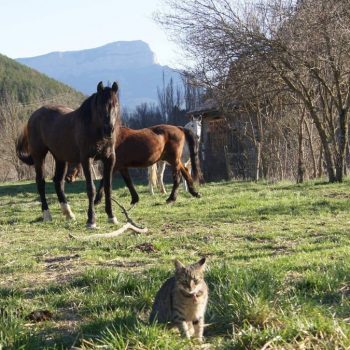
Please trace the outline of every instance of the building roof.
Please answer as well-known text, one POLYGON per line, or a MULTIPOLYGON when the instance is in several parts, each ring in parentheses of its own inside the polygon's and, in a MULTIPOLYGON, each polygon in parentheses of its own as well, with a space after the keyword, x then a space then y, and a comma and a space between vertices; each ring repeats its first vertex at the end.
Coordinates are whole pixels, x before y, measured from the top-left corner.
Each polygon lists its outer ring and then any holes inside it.
POLYGON ((218 112, 219 108, 217 102, 213 99, 212 98, 205 100, 203 103, 196 108, 187 112, 186 114, 189 115, 202 115, 206 113, 214 112, 218 112))

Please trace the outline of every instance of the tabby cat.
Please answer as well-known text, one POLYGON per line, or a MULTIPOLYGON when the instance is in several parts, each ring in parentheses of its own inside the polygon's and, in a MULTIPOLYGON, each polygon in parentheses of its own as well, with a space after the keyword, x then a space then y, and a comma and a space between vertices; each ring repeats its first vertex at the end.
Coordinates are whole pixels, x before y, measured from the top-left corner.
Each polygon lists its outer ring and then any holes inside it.
POLYGON ((204 319, 208 298, 208 287, 204 280, 205 258, 203 258, 196 263, 185 267, 180 261, 175 260, 175 276, 168 279, 162 286, 156 295, 150 317, 151 322, 157 321, 160 323, 171 323, 178 326, 181 333, 184 337, 189 338, 193 335, 200 341, 203 341, 204 319))

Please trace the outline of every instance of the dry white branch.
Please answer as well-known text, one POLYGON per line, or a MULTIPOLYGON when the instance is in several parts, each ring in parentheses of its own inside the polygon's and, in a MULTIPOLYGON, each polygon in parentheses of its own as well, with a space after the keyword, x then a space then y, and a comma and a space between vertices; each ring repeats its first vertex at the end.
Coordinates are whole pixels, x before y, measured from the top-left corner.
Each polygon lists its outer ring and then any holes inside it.
POLYGON ((147 233, 149 229, 145 228, 140 228, 133 225, 129 222, 117 230, 109 233, 98 234, 90 235, 85 237, 81 236, 80 237, 69 234, 69 237, 78 240, 83 241, 87 241, 95 239, 104 238, 113 238, 118 236, 122 234, 127 230, 131 230, 137 233, 147 233))
POLYGON ((96 234, 83 237, 83 236, 78 237, 71 234, 69 234, 69 237, 77 240, 84 241, 88 241, 101 238, 113 238, 118 236, 122 234, 127 230, 131 230, 136 233, 147 233, 148 229, 140 226, 134 223, 132 219, 129 216, 126 209, 122 206, 119 202, 112 198, 112 199, 121 209, 123 213, 126 217, 127 219, 127 223, 123 226, 117 230, 108 233, 96 234))

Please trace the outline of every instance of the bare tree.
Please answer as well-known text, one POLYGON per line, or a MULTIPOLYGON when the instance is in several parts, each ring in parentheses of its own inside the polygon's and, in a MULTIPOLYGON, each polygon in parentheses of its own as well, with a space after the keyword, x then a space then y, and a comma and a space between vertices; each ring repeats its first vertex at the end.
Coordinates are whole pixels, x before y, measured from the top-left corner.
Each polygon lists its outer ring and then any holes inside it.
MULTIPOLYGON (((0 146, 0 167, 1 181, 33 178, 34 172, 32 168, 22 163, 18 158, 16 154, 15 147, 16 140, 20 131, 32 112, 41 106, 48 103, 65 104, 71 105, 74 109, 81 101, 75 97, 69 94, 64 94, 52 97, 45 100, 36 101, 26 104, 19 103, 18 98, 10 94, 4 93, 0 99, 0 135, 1 139, 0 146)), ((52 176, 54 169, 54 164, 52 156, 48 154, 48 158, 45 163, 46 173, 52 176)))
POLYGON ((272 87, 279 87, 282 91, 296 95, 315 125, 322 148, 322 155, 326 165, 329 181, 342 181, 347 143, 350 101, 350 81, 349 77, 350 57, 350 0, 306 0, 300 1, 282 0, 234 2, 227 0, 184 0, 180 2, 173 0, 166 0, 167 11, 157 15, 157 19, 173 37, 175 41, 180 43, 188 55, 196 63, 191 73, 200 81, 211 88, 218 97, 222 97, 223 104, 228 105, 233 92, 228 93, 228 80, 240 76, 241 82, 247 86, 253 81, 264 81, 268 78, 272 87))

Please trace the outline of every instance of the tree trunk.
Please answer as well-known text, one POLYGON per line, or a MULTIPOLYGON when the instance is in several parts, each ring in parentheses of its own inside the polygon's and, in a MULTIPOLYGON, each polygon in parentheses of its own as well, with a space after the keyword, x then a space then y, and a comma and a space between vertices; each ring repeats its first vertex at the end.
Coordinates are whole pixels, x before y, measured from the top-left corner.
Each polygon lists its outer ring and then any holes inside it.
POLYGON ((306 130, 309 140, 310 151, 312 160, 313 170, 313 178, 317 178, 317 164, 316 159, 313 142, 312 141, 312 135, 310 131, 309 126, 306 120, 304 118, 304 122, 306 130))
POLYGON ((260 175, 261 159, 261 148, 262 150, 261 142, 257 142, 256 148, 257 152, 256 161, 255 181, 258 181, 260 179, 260 175))
POLYGON ((344 108, 339 114, 339 134, 337 138, 338 140, 338 148, 336 156, 336 181, 341 182, 343 181, 343 174, 344 166, 346 151, 347 144, 348 126, 345 109, 344 111, 344 108))
POLYGON ((304 157, 303 138, 303 127, 304 115, 302 115, 299 125, 298 136, 298 160, 297 179, 297 183, 303 183, 304 179, 305 172, 304 157))
POLYGON ((332 153, 330 149, 327 136, 325 131, 315 111, 311 110, 310 109, 310 113, 314 121, 320 137, 321 142, 323 149, 327 172, 328 174, 329 182, 332 183, 337 181, 336 178, 334 170, 334 164, 332 156, 332 153))

